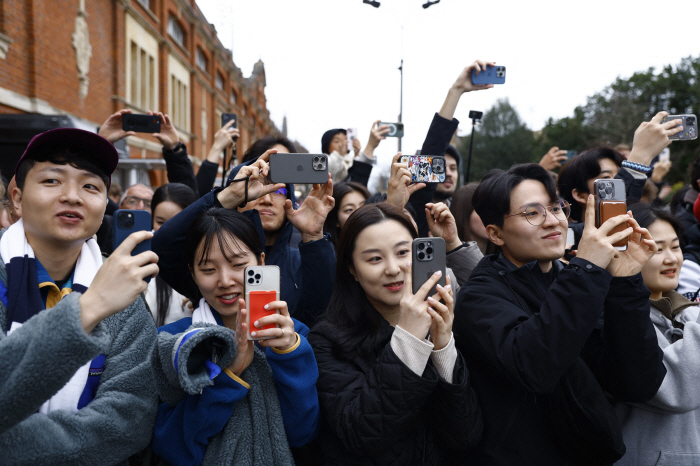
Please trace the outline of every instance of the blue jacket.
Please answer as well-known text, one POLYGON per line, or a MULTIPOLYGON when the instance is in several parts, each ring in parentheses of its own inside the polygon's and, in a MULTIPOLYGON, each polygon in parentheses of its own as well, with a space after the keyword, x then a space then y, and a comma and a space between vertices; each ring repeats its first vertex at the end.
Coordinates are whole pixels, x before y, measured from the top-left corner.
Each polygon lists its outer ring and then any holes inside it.
MULTIPOLYGON (((285 222, 273 246, 266 256, 266 264, 279 266, 281 274, 281 298, 287 302, 290 314, 311 328, 330 300, 335 278, 335 254, 328 233, 320 240, 296 245, 290 244, 293 240, 295 230, 290 222, 285 222)), ((176 291, 197 303, 201 297, 198 288, 189 272, 183 252, 187 232, 195 218, 201 213, 213 207, 221 207, 216 196, 221 189, 217 189, 205 195, 164 224, 156 233, 152 241, 152 249, 159 257, 160 276, 176 291)), ((261 244, 265 244, 264 232, 257 210, 243 212, 253 223, 260 236, 261 244)))
MULTIPOLYGON (((159 407, 154 433, 153 444, 154 452, 170 463, 176 465, 199 465, 203 460, 210 438, 221 432, 231 416, 236 402, 246 396, 250 387, 241 379, 231 377, 225 372, 218 373, 218 367, 212 372, 214 385, 203 387, 200 395, 188 395, 174 407, 164 402, 159 407)), ((318 378, 317 366, 313 351, 306 338, 309 328, 295 320, 295 330, 299 336, 299 343, 292 351, 280 353, 270 348, 265 349, 266 360, 270 366, 277 389, 288 442, 291 447, 301 446, 314 439, 318 432, 320 409, 315 385, 318 378)), ((192 318, 186 318, 159 328, 158 333, 165 332, 175 335, 185 332, 192 324, 192 318)), ((224 326, 219 314, 213 311, 218 324, 224 326)))

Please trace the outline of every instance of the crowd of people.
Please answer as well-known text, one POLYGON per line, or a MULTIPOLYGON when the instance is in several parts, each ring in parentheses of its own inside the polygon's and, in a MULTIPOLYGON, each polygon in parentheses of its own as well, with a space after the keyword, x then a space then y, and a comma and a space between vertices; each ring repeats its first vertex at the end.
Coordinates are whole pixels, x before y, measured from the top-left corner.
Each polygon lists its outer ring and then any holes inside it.
POLYGON ((690 185, 676 192, 667 206, 662 183, 671 163, 657 158, 680 130, 678 119, 662 123, 665 111, 640 124, 631 147, 593 147, 567 160, 566 151, 554 146, 540 161, 489 172, 481 181, 458 187, 464 160, 450 143, 459 123, 453 116, 463 94, 494 87, 472 84, 472 77, 494 63, 477 60, 460 72, 429 128, 419 154, 445 156, 445 180, 441 183, 415 183, 400 154, 393 155, 387 193, 372 193, 366 188, 378 148, 390 129, 376 121, 365 146, 338 127, 322 134, 322 152, 328 156, 328 182, 315 185, 302 201, 296 198, 294 185, 269 181, 270 154, 297 152, 291 140, 272 134, 254 142, 218 188, 219 153, 232 146, 239 134, 230 121, 217 132, 211 150, 196 172, 170 118, 160 112, 161 132, 153 135, 162 144, 169 182, 155 189, 139 183, 124 190, 111 179, 119 161, 114 143, 131 134, 122 130, 123 109, 108 117, 97 134, 77 129, 54 129, 38 135, 28 144, 5 191, 0 242, 0 464, 27 465, 89 464, 188 465, 700 465, 700 308, 700 162, 693 164, 690 185), (249 319, 244 270, 263 265, 278 266, 281 297, 265 306, 271 315, 249 319), (446 267, 414 284, 411 244, 417 237, 444 239, 446 267), (625 186, 628 210, 597 225, 594 185, 596 179, 617 179, 625 186), (153 231, 136 231, 114 248, 115 213, 119 208, 150 212, 153 231), (132 255, 136 246, 149 239, 151 250, 132 255))

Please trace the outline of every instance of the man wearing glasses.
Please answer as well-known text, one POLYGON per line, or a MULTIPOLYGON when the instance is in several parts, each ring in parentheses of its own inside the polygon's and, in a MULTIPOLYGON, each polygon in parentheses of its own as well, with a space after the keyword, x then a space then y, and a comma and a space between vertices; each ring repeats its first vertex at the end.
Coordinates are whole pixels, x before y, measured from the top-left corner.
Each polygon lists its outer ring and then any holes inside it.
POLYGON ((151 203, 153 195, 153 190, 143 184, 139 183, 130 187, 124 194, 119 207, 120 209, 143 210, 151 212, 151 203))
MULTIPOLYGON (((487 174, 472 197, 475 210, 483 220, 490 240, 500 247, 501 253, 484 257, 474 270, 468 282, 462 286, 456 299, 454 331, 457 345, 467 361, 484 414, 484 436, 477 449, 467 452, 468 464, 487 465, 571 465, 571 450, 564 446, 551 419, 545 417, 548 397, 563 392, 562 378, 571 367, 585 364, 593 374, 588 380, 617 399, 638 402, 650 399, 663 381, 665 370, 653 327, 648 316, 648 292, 641 278, 641 268, 657 249, 648 232, 628 215, 617 216, 595 228, 593 195, 589 197, 585 230, 575 258, 567 266, 558 260, 564 253, 570 207, 567 202, 558 198, 553 180, 544 168, 536 164, 520 164, 507 171, 495 170, 487 174), (630 238, 627 250, 619 251, 612 245, 624 237, 630 238), (624 224, 629 228, 608 237, 615 226, 624 224)), ((594 410, 610 410, 605 398, 594 410)), ((563 413, 555 413, 560 423, 569 420, 563 413)), ((572 439, 577 445, 583 443, 577 437, 572 439)))

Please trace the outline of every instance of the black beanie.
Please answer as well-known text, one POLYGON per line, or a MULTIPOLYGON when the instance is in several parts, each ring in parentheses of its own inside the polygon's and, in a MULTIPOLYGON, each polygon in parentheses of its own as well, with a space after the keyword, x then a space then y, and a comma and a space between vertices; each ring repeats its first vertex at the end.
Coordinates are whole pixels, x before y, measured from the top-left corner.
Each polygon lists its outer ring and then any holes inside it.
POLYGON ((450 144, 446 149, 445 151, 445 155, 448 155, 453 157, 456 161, 458 167, 458 169, 461 164, 461 157, 456 147, 450 144))
POLYGON ((322 137, 322 145, 321 152, 324 154, 330 155, 328 150, 331 142, 334 136, 339 133, 347 134, 346 130, 341 128, 332 129, 325 132, 322 137))

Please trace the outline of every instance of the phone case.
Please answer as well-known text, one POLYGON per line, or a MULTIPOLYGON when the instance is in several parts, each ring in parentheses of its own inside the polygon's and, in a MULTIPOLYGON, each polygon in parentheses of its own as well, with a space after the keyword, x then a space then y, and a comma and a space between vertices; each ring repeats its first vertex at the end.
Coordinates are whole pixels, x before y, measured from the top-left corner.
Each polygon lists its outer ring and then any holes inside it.
POLYGON ((234 120, 234 122, 231 126, 231 128, 237 128, 237 115, 235 114, 227 113, 223 113, 222 116, 222 127, 226 125, 230 120, 234 120))
POLYGON ((391 137, 404 138, 404 127, 403 123, 381 122, 379 122, 377 126, 387 125, 390 127, 390 131, 384 137, 391 137))
MULTIPOLYGON (((446 286, 446 248, 444 239, 437 237, 432 237, 428 238, 417 238, 413 240, 412 247, 412 292, 415 294, 426 281, 438 270, 442 271, 442 275, 438 282, 442 287, 446 286)), ((429 292, 427 297, 432 296, 437 292, 435 285, 429 292)))
POLYGON ((130 131, 146 133, 160 133, 161 121, 158 115, 125 114, 124 114, 122 117, 122 129, 125 131, 130 131))
POLYGON ((685 114, 683 115, 669 115, 663 118, 661 122, 662 124, 670 120, 681 119, 682 121, 683 130, 679 133, 668 138, 672 140, 695 140, 698 136, 698 131, 697 116, 690 114, 685 114))
MULTIPOLYGON (((596 226, 597 228, 610 218, 627 213, 625 186, 623 180, 613 179, 602 179, 594 181, 594 192, 596 203, 596 226)), ((628 239, 626 238, 612 245, 619 250, 626 250, 628 239)), ((623 224, 616 227, 610 232, 609 236, 626 229, 627 225, 623 224)))
MULTIPOLYGON (((137 231, 152 231, 151 216, 148 211, 140 210, 133 210, 121 209, 114 212, 113 217, 113 248, 116 250, 129 235, 137 231)), ((130 255, 135 256, 143 252, 151 250, 151 238, 137 244, 130 255)), ((150 283, 150 277, 146 277, 145 281, 150 283)))
MULTIPOLYGON (((261 330, 260 328, 254 328, 252 324, 257 320, 265 316, 280 312, 277 310, 268 310, 264 309, 265 305, 271 302, 280 300, 280 269, 276 266, 247 266, 244 272, 245 280, 245 299, 247 310, 246 322, 248 326, 248 340, 260 340, 264 338, 251 337, 250 331, 261 330)), ((275 328, 275 325, 266 325, 261 329, 275 328)))
POLYGON ((328 156, 324 154, 315 154, 285 153, 278 154, 274 153, 270 154, 269 165, 269 175, 270 179, 273 183, 324 184, 328 181, 328 156))
POLYGON ((446 165, 444 156, 403 156, 399 159, 401 163, 407 163, 408 168, 412 175, 412 182, 437 183, 445 182, 445 169, 446 165))
POLYGON ((472 71, 472 84, 504 84, 506 79, 506 66, 493 66, 487 65, 487 70, 481 70, 477 76, 474 69, 472 71))

